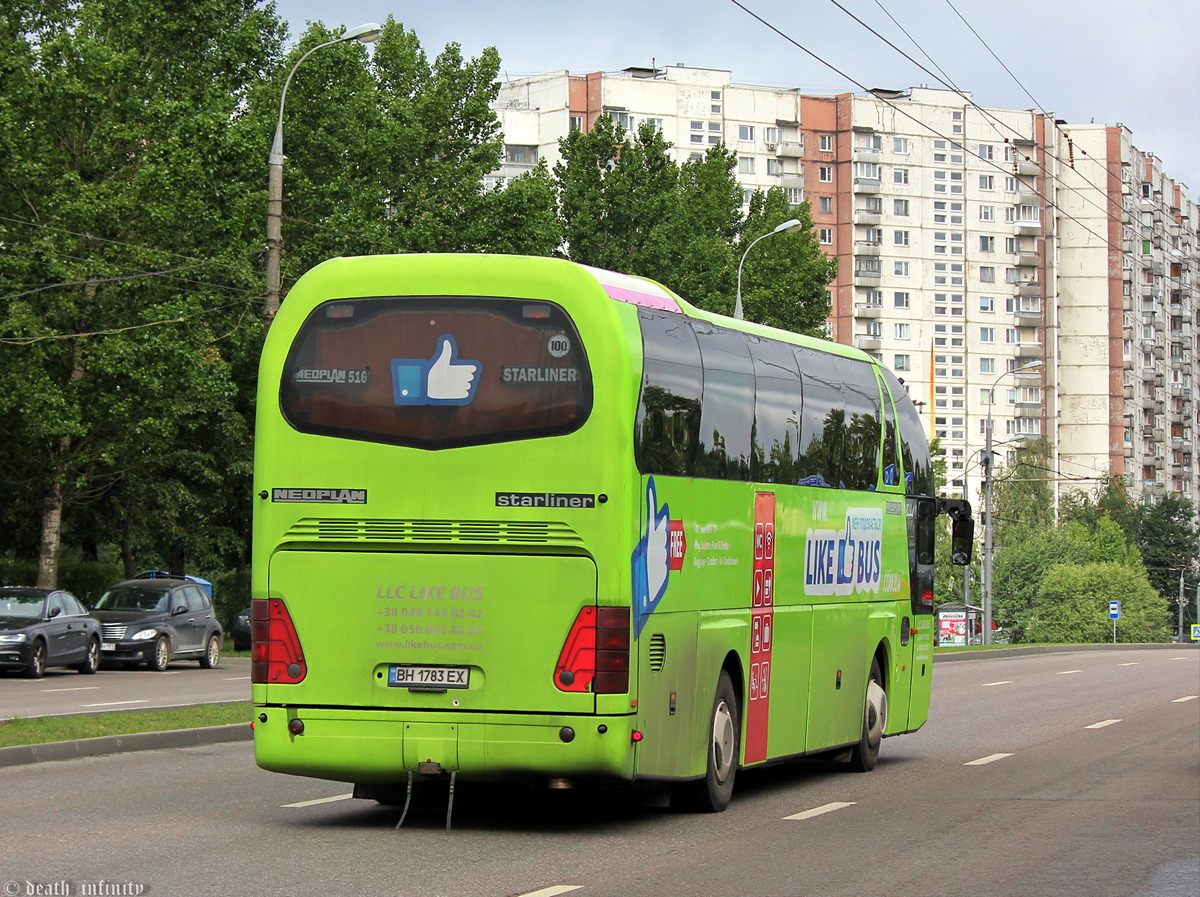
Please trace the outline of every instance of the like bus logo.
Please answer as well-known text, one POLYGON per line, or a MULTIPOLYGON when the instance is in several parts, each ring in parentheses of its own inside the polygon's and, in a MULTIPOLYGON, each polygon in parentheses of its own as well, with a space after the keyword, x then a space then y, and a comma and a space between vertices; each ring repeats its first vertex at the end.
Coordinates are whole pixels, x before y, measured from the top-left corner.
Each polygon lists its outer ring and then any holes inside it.
POLYGON ((458 359, 458 350, 454 338, 448 334, 440 337, 432 359, 392 359, 391 364, 394 404, 399 405, 467 405, 473 400, 483 365, 477 361, 458 359))

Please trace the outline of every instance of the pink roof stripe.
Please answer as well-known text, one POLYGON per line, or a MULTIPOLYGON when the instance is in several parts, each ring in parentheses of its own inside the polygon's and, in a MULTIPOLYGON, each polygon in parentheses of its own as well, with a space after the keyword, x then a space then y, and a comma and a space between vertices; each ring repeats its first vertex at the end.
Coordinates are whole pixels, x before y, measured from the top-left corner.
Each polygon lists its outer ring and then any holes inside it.
POLYGON ((644 307, 677 312, 681 311, 677 302, 669 296, 664 294, 655 294, 604 283, 603 287, 605 291, 612 299, 644 307))

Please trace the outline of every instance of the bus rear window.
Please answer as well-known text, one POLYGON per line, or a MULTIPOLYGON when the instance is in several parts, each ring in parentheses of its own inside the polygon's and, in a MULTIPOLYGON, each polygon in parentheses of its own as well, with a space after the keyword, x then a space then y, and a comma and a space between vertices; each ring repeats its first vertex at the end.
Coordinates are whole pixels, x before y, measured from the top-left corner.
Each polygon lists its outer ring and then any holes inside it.
POLYGON ((299 330, 285 365, 280 391, 282 415, 300 432, 432 449, 510 441, 567 433, 581 427, 592 407, 592 383, 586 357, 575 327, 563 309, 552 303, 510 299, 443 297, 338 299, 316 307, 299 330))

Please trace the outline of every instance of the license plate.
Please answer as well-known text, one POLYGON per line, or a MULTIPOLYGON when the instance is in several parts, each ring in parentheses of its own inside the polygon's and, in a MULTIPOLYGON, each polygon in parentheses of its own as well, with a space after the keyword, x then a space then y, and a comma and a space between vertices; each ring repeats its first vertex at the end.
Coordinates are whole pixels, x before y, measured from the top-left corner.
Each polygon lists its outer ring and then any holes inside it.
POLYGON ((114 651, 116 647, 114 643, 104 642, 101 646, 101 651, 114 651))
POLYGON ((449 688, 464 689, 469 687, 469 668, 464 667, 415 665, 392 665, 389 670, 388 684, 393 687, 440 688, 449 688))

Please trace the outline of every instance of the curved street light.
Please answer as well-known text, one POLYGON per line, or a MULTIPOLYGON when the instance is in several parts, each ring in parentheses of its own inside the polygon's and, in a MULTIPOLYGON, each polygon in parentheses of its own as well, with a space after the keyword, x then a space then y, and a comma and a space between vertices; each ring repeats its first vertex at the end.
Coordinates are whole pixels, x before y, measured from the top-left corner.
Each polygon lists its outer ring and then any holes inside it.
POLYGON ((766 238, 773 235, 786 232, 795 232, 803 227, 803 221, 794 218, 786 221, 776 227, 771 231, 756 238, 745 250, 739 263, 738 272, 737 290, 734 313, 733 317, 738 320, 743 320, 742 298, 742 271, 745 260, 750 251, 757 243, 766 238))
POLYGON ((993 489, 993 430, 992 411, 995 397, 994 391, 998 383, 1005 377, 1042 366, 1042 360, 1036 360, 1029 363, 1005 372, 996 378, 989 390, 989 403, 985 429, 985 445, 982 459, 984 467, 984 543, 982 595, 983 619, 982 643, 989 646, 992 642, 992 566, 993 544, 992 509, 993 489))
POLYGON ((267 237, 265 323, 269 327, 279 308, 281 288, 280 268, 282 244, 281 226, 283 186, 283 113, 287 91, 293 76, 300 65, 316 51, 336 44, 357 40, 364 43, 374 42, 382 33, 382 26, 376 23, 367 23, 347 31, 340 37, 314 46, 299 59, 288 73, 281 93, 277 125, 268 162, 269 167, 267 237))

